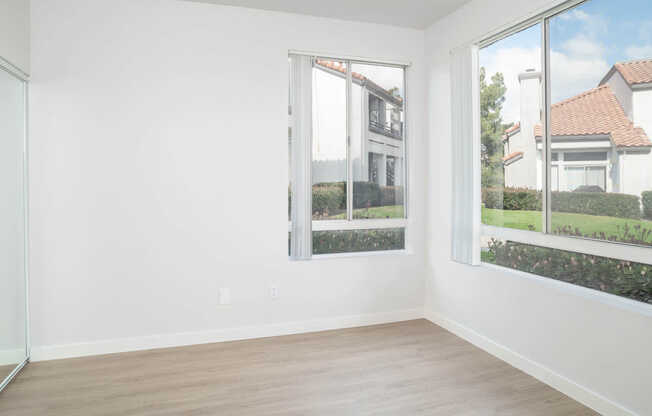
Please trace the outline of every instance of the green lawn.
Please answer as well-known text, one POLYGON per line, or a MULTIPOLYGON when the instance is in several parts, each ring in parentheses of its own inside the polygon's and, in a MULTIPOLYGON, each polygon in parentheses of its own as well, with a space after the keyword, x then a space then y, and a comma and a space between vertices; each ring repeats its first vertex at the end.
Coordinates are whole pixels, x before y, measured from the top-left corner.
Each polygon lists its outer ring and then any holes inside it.
MULTIPOLYGON (((353 212, 354 219, 372 219, 395 218, 404 218, 404 207, 401 205, 395 205, 393 206, 387 206, 367 208, 358 209, 354 209, 353 212)), ((340 214, 329 217, 329 219, 346 219, 346 213, 342 213, 340 214)))
MULTIPOLYGON (((622 228, 627 224, 631 227, 639 225, 644 228, 652 229, 652 221, 627 219, 602 216, 568 213, 552 213, 552 229, 553 231, 559 227, 569 225, 574 229, 577 228, 584 234, 591 234, 595 232, 604 232, 607 236, 616 235, 620 235, 622 228)), ((530 225, 534 226, 534 230, 541 231, 541 212, 537 211, 519 211, 492 209, 482 208, 482 223, 484 224, 519 229, 528 230, 530 225)), ((652 244, 652 234, 647 241, 652 244)))

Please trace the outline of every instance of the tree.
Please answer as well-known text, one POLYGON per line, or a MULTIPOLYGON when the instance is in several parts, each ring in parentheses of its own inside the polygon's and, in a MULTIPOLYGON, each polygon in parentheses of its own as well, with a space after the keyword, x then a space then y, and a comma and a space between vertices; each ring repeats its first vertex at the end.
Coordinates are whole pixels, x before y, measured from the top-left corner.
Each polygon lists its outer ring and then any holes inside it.
POLYGON ((485 67, 480 68, 480 89, 481 135, 482 187, 504 186, 504 175, 502 159, 503 155, 503 145, 502 140, 506 127, 502 122, 501 110, 505 100, 505 94, 507 90, 502 73, 496 73, 491 78, 491 83, 487 84, 485 67))

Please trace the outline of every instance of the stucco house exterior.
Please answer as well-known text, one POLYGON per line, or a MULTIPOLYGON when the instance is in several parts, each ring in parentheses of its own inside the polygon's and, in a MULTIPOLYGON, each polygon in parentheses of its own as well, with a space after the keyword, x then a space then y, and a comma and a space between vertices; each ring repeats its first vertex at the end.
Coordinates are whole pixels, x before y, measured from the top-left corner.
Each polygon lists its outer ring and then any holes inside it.
MULTIPOLYGON (((403 160, 404 140, 403 128, 404 109, 403 100, 398 91, 398 87, 387 90, 363 74, 352 71, 351 107, 350 156, 354 181, 373 182, 381 186, 404 186, 403 160)), ((347 70, 342 63, 328 60, 316 59, 313 66, 313 158, 312 183, 335 182, 345 180, 347 173, 346 140, 346 104, 345 83, 347 70)))
MULTIPOLYGON (((583 185, 596 186, 604 191, 630 194, 640 196, 643 191, 652 190, 652 142, 649 135, 652 131, 652 60, 616 63, 596 87, 551 106, 551 190, 572 191, 583 185)), ((503 138, 505 186, 542 189, 542 145, 543 131, 541 123, 542 112, 541 73, 529 70, 519 75, 520 89, 520 121, 506 131, 503 138)))

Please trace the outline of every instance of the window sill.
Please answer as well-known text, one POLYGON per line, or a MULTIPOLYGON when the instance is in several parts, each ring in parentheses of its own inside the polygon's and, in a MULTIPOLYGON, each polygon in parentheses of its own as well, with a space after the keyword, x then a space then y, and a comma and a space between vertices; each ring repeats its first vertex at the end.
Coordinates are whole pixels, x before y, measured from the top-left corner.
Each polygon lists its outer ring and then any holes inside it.
POLYGON ((308 261, 313 260, 327 260, 347 258, 364 257, 374 257, 397 256, 409 256, 413 255, 413 252, 407 249, 401 250, 386 250, 358 252, 344 253, 322 254, 313 255, 308 261))
POLYGON ((386 229, 395 228, 406 228, 408 225, 408 220, 403 218, 383 218, 381 219, 358 219, 350 221, 346 220, 313 220, 312 225, 312 231, 335 231, 358 230, 386 229))
POLYGON ((515 241, 521 243, 597 256, 646 264, 650 264, 650 260, 652 257, 652 247, 634 245, 626 243, 615 241, 596 240, 582 237, 577 237, 543 233, 538 231, 529 231, 486 225, 481 223, 481 235, 498 239, 515 241))
POLYGON ((652 304, 648 304, 612 294, 550 278, 498 265, 482 262, 481 267, 492 270, 505 272, 515 276, 522 277, 539 282, 539 283, 563 292, 575 295, 611 306, 648 317, 652 317, 652 304))

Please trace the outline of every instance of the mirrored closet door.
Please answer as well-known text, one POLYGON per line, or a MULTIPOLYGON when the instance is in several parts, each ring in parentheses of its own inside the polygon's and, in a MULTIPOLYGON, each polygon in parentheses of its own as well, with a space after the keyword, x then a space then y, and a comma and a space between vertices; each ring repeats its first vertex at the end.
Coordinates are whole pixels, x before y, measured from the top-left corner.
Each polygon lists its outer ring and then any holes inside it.
POLYGON ((0 58, 0 390, 4 388, 13 377, 25 364, 29 358, 27 303, 26 234, 26 82, 16 73, 3 66, 0 58))

